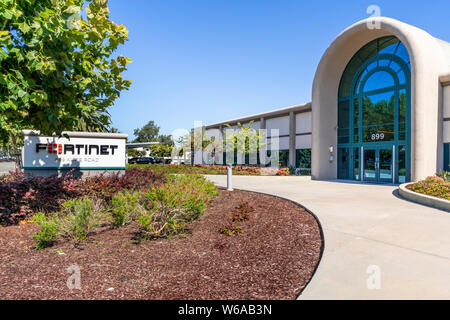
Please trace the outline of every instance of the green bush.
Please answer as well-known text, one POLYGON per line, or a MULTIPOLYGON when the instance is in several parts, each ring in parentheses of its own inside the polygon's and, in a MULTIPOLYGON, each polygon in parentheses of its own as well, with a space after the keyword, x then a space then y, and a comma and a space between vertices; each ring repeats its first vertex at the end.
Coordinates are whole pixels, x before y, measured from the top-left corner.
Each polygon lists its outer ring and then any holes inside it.
POLYGON ((442 171, 437 175, 440 177, 446 181, 446 182, 450 182, 450 172, 446 171, 442 171))
POLYGON ((73 199, 63 203, 62 208, 59 214, 63 228, 63 235, 74 239, 78 241, 86 240, 89 233, 93 231, 101 223, 104 216, 103 211, 102 201, 96 199, 82 198, 80 199, 73 199))
POLYGON ((86 240, 89 233, 93 231, 103 220, 103 210, 102 201, 95 199, 82 198, 80 199, 74 199, 67 201, 62 204, 62 208, 59 212, 47 215, 40 213, 36 214, 33 219, 40 228, 39 232, 36 233, 32 236, 37 240, 36 249, 42 249, 51 245, 61 237, 65 237, 74 239, 78 241, 86 240))
POLYGON ((168 176, 166 183, 159 186, 153 186, 150 190, 137 192, 123 191, 117 193, 108 201, 96 198, 92 199, 86 197, 70 200, 63 203, 59 212, 47 216, 42 213, 36 215, 35 220, 41 230, 33 236, 37 241, 36 247, 40 249, 50 245, 60 238, 70 238, 78 242, 87 239, 89 234, 103 222, 112 223, 116 228, 136 220, 145 238, 152 238, 169 237, 173 235, 184 233, 186 223, 197 219, 205 212, 208 205, 219 192, 213 183, 206 180, 202 175, 178 175, 176 176, 168 176))
POLYGON ((44 213, 40 212, 33 216, 33 220, 40 228, 39 232, 33 234, 33 238, 37 240, 36 245, 36 249, 40 250, 46 247, 50 246, 57 240, 62 228, 60 221, 56 215, 46 216, 44 213))
POLYGON ((144 206, 150 210, 138 219, 142 230, 149 238, 159 237, 163 237, 184 232, 186 223, 197 219, 205 212, 208 204, 214 196, 218 195, 218 191, 214 184, 208 181, 203 177, 199 175, 181 175, 169 177, 167 183, 160 187, 155 187, 142 195, 148 201, 144 206))
POLYGON ((110 208, 111 212, 112 222, 115 227, 119 227, 124 225, 139 217, 142 210, 139 202, 140 198, 140 193, 120 192, 111 198, 111 206, 110 208))

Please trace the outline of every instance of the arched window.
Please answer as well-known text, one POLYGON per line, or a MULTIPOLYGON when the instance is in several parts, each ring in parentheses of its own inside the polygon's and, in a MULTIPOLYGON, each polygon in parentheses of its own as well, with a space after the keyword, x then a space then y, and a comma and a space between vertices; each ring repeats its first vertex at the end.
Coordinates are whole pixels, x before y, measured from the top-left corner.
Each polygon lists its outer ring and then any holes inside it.
POLYGON ((401 183, 409 179, 410 109, 410 62, 408 53, 404 45, 394 35, 377 39, 367 44, 356 53, 348 64, 342 76, 339 89, 338 104, 338 177, 342 179, 349 179, 379 182, 391 182, 401 183))

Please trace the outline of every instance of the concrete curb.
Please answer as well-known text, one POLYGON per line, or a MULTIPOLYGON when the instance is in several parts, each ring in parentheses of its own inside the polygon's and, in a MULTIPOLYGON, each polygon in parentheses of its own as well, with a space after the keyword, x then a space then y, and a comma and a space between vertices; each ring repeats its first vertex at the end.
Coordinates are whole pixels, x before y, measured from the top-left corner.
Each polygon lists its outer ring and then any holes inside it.
POLYGON ((413 202, 425 205, 445 211, 450 212, 450 201, 427 195, 411 191, 405 187, 412 183, 406 183, 399 186, 399 195, 404 198, 413 202))

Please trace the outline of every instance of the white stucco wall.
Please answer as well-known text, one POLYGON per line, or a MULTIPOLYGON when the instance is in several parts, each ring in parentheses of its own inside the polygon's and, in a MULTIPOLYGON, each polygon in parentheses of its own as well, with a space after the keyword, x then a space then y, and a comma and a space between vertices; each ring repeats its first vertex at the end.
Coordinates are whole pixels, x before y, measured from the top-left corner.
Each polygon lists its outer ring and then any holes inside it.
POLYGON ((296 149, 310 149, 311 147, 312 139, 311 135, 304 135, 300 136, 297 136, 296 139, 296 149))
POLYGON ((311 112, 303 112, 305 113, 300 113, 296 114, 296 133, 310 133, 312 129, 311 126, 311 120, 312 122, 311 116, 311 112))
POLYGON ((280 136, 289 134, 289 116, 283 116, 285 117, 280 117, 268 119, 266 121, 266 127, 268 136, 270 136, 270 129, 279 129, 279 134, 280 136))
MULTIPOLYGON (((280 137, 279 140, 279 146, 278 150, 289 150, 289 138, 287 137, 280 137)), ((269 144, 267 147, 268 150, 272 149, 272 145, 269 144)), ((267 139, 268 143, 272 142, 271 141, 271 139, 267 139)))

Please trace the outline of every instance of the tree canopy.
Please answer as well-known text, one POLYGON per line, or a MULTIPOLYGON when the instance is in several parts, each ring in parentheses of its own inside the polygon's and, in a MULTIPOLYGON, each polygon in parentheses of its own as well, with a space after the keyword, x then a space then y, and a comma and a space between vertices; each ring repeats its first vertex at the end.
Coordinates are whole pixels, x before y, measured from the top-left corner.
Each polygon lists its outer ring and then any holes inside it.
POLYGON ((123 79, 122 74, 131 60, 125 56, 111 57, 116 49, 128 39, 126 27, 110 21, 107 0, 0 0, 0 142, 6 143, 12 135, 17 135, 23 128, 36 129, 47 135, 73 130, 105 131, 110 124, 108 109, 120 95, 121 91, 129 88, 131 81, 123 79), (84 7, 86 12, 81 16, 80 13, 84 7))

